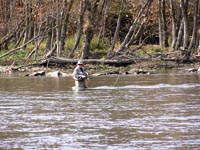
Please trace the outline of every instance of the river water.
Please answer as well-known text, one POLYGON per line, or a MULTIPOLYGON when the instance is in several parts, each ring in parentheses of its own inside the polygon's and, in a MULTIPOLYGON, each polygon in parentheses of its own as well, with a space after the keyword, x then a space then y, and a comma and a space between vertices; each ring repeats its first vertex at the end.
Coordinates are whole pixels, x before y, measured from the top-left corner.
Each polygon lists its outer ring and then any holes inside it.
POLYGON ((0 149, 50 149, 83 150, 124 150, 153 149, 157 150, 186 149, 200 149, 200 75, 194 74, 161 73, 152 75, 118 76, 104 77, 92 77, 89 81, 89 90, 76 92, 71 90, 74 83, 71 77, 61 78, 33 77, 15 77, 11 76, 7 77, 1 76, 0 79, 0 149))

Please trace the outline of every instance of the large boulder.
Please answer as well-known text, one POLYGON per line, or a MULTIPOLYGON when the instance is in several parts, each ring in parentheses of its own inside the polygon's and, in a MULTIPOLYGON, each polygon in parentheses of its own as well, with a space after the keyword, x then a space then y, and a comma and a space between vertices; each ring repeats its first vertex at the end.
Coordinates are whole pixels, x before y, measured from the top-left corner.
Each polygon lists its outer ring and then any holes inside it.
POLYGON ((27 76, 45 76, 45 71, 36 71, 38 72, 34 72, 30 74, 24 75, 27 76))

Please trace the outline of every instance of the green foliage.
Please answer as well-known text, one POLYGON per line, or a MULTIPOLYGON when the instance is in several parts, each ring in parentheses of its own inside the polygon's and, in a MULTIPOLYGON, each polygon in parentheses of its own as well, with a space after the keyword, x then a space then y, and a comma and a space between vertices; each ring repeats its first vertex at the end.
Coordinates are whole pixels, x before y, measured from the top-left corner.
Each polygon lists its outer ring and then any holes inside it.
MULTIPOLYGON (((66 55, 67 54, 71 53, 71 51, 76 41, 77 36, 75 33, 75 35, 67 37, 67 39, 65 41, 64 58, 66 55)), ((83 46, 83 37, 81 37, 79 44, 74 54, 75 54, 75 58, 80 58, 81 54, 81 49, 83 46)))
POLYGON ((96 36, 94 36, 91 42, 90 49, 91 47, 91 50, 97 49, 101 50, 106 49, 108 48, 108 44, 106 43, 110 42, 106 39, 102 40, 98 37, 96 36))
MULTIPOLYGON (((16 51, 16 52, 11 54, 6 57, 2 58, 0 62, 0 65, 10 65, 14 63, 16 64, 14 65, 20 65, 24 64, 25 60, 24 57, 25 59, 26 54, 26 50, 18 50, 20 51, 16 51)), ((7 51, 4 50, 0 52, 0 55, 2 55, 6 53, 7 51)))

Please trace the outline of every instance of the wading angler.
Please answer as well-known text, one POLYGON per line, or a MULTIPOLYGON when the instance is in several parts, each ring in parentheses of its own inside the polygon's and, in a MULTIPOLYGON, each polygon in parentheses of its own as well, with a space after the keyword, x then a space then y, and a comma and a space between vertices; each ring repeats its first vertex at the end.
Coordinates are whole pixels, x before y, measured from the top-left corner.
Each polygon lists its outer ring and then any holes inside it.
POLYGON ((71 89, 75 90, 79 90, 87 88, 87 84, 86 81, 88 78, 88 73, 86 72, 84 67, 83 67, 84 65, 82 60, 79 60, 76 67, 73 72, 73 78, 75 81, 75 86, 71 89))

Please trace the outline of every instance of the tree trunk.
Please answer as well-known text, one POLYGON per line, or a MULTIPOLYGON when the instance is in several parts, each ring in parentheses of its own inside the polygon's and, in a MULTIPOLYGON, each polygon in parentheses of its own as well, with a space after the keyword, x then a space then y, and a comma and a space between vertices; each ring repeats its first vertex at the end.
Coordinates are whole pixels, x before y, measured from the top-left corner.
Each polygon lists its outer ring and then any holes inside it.
POLYGON ((118 34, 119 36, 119 31, 121 24, 121 17, 122 11, 124 7, 124 0, 121 0, 121 4, 118 17, 117 24, 114 35, 112 43, 108 54, 108 57, 111 55, 113 50, 115 46, 115 44, 117 40, 118 34))
POLYGON ((190 51, 190 55, 191 55, 196 52, 197 49, 196 48, 197 43, 196 45, 197 41, 198 43, 197 37, 198 23, 198 19, 199 7, 198 3, 199 5, 199 0, 195 0, 194 3, 194 8, 195 6, 194 11, 194 16, 193 31, 192 36, 189 46, 188 50, 190 51))
POLYGON ((183 19, 184 29, 183 44, 183 48, 184 50, 188 48, 188 23, 187 12, 188 0, 181 0, 181 8, 183 19))
POLYGON ((69 21, 70 11, 72 7, 74 0, 69 0, 71 1, 67 3, 67 0, 65 0, 63 6, 64 7, 63 10, 63 20, 61 28, 61 33, 60 50, 63 51, 64 49, 66 36, 68 21, 69 21))
POLYGON ((101 26, 99 32, 99 40, 97 45, 99 46, 100 43, 104 41, 105 34, 106 28, 106 23, 107 11, 109 7, 109 0, 103 0, 103 2, 101 12, 101 20, 100 18, 101 22, 100 24, 101 26))
MULTIPOLYGON (((26 29, 24 35, 24 43, 28 43, 27 42, 29 39, 29 30, 30 32, 29 28, 30 22, 30 18, 27 17, 29 16, 31 12, 30 11, 31 6, 31 2, 30 2, 27 0, 25 2, 25 15, 28 19, 26 21, 26 29)), ((26 46, 25 44, 24 49, 26 46)))
POLYGON ((98 7, 99 0, 96 0, 93 2, 88 1, 88 8, 87 6, 88 14, 88 25, 86 26, 85 35, 85 39, 83 48, 82 57, 84 59, 88 59, 90 54, 90 44, 94 34, 94 30, 93 28, 95 27, 96 21, 95 19, 96 15, 98 12, 97 5, 98 7))
POLYGON ((168 41, 168 33, 167 28, 166 13, 166 5, 165 0, 162 0, 162 12, 163 26, 163 33, 164 47, 168 47, 169 46, 168 41))
POLYGON ((164 47, 163 36, 163 27, 162 22, 163 24, 162 19, 162 10, 161 12, 162 8, 162 0, 159 0, 159 9, 158 7, 159 11, 158 9, 159 23, 159 44, 162 49, 164 47))
POLYGON ((57 16, 56 20, 57 18, 56 23, 57 26, 56 31, 56 38, 57 52, 57 56, 60 57, 61 55, 60 43, 61 35, 61 14, 60 16, 61 13, 60 8, 61 10, 60 1, 61 0, 57 0, 57 16))
POLYGON ((84 59, 88 59, 90 54, 90 45, 93 35, 93 29, 91 28, 94 28, 90 25, 91 26, 88 26, 85 32, 85 39, 83 48, 82 57, 84 59))
POLYGON ((184 27, 183 20, 181 20, 179 27, 178 35, 175 46, 175 50, 178 50, 181 44, 183 37, 183 29, 184 27))
POLYGON ((159 14, 159 40, 161 48, 162 48, 168 47, 169 43, 168 45, 168 39, 167 26, 166 17, 166 13, 165 11, 166 7, 165 0, 159 0, 159 12, 158 10, 159 14))
POLYGON ((177 40, 177 36, 176 32, 177 34, 176 25, 176 16, 175 18, 176 12, 175 14, 174 0, 170 0, 170 4, 171 8, 170 11, 171 9, 172 23, 172 34, 171 32, 172 36, 171 48, 174 50, 176 41, 177 40))
POLYGON ((71 54, 70 52, 69 57, 72 57, 80 42, 82 33, 83 31, 84 17, 87 7, 87 4, 83 2, 85 1, 81 0, 80 5, 80 9, 81 13, 80 11, 79 22, 78 26, 77 30, 78 28, 77 34, 76 41, 73 47, 72 46, 71 54))
POLYGON ((49 15, 47 19, 47 24, 49 27, 50 28, 47 33, 47 38, 46 45, 45 50, 46 48, 45 52, 48 53, 46 52, 52 49, 51 39, 52 41, 52 36, 53 32, 52 34, 53 30, 52 32, 53 26, 53 17, 51 21, 51 17, 49 15))

